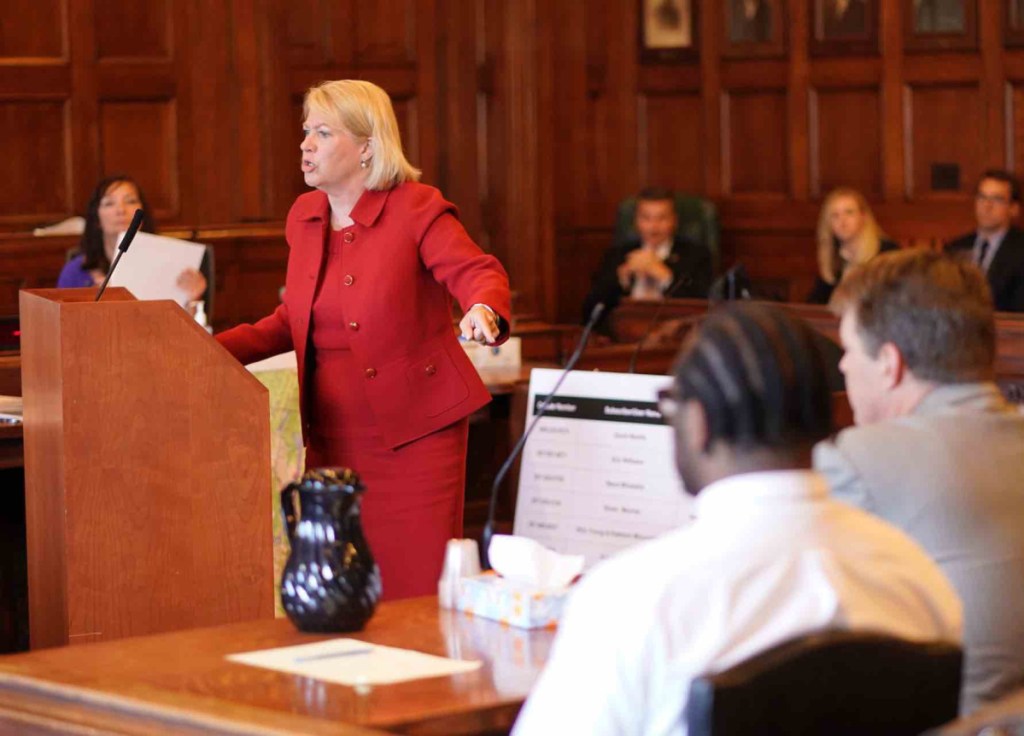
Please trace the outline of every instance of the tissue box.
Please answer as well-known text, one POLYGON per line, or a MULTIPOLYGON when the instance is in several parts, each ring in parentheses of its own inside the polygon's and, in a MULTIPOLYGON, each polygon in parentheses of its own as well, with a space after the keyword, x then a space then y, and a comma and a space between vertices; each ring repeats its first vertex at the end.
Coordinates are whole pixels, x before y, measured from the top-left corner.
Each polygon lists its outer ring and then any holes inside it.
POLYGON ((455 608, 474 615, 496 620, 514 626, 527 629, 552 628, 556 626, 570 589, 564 588, 543 590, 527 584, 513 581, 489 573, 459 579, 455 599, 455 608))

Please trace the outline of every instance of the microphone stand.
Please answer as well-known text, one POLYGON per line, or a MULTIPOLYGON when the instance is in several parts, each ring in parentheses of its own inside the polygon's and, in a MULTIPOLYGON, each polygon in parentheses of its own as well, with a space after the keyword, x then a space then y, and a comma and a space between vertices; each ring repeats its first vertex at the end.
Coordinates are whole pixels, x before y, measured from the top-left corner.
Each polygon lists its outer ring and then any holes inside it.
POLYGON ((664 293, 664 298, 656 310, 649 323, 645 329, 632 354, 628 366, 627 373, 631 374, 635 373, 637 361, 645 341, 653 331, 663 311, 667 304, 667 300, 672 297, 679 287, 693 281, 685 274, 676 279, 664 293))
POLYGON ((132 220, 118 246, 118 252, 105 277, 93 302, 98 302, 102 296, 114 271, 123 255, 127 252, 128 248, 136 235, 142 223, 144 213, 141 208, 137 208, 133 216, 132 220))
POLYGON ((502 482, 521 451, 537 423, 546 412, 561 385, 580 359, 591 333, 605 308, 605 304, 601 302, 595 305, 581 335, 580 341, 554 386, 537 408, 536 413, 519 440, 499 470, 492 485, 487 520, 481 534, 481 565, 484 570, 491 569, 489 558, 489 546, 493 538, 498 494, 502 482))

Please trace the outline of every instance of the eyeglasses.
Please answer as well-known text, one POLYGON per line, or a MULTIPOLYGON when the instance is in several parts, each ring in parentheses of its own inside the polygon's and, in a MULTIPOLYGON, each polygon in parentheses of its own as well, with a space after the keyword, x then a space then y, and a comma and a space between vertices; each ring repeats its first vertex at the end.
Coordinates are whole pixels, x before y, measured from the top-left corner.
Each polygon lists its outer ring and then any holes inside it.
POLYGON ((675 419, 678 414, 681 402, 681 398, 674 384, 673 386, 658 390, 657 395, 657 407, 665 423, 670 423, 675 419))
POLYGON ((1000 205, 1006 205, 1011 201, 1006 197, 1002 195, 988 195, 978 192, 975 196, 975 200, 980 203, 990 203, 1000 205))

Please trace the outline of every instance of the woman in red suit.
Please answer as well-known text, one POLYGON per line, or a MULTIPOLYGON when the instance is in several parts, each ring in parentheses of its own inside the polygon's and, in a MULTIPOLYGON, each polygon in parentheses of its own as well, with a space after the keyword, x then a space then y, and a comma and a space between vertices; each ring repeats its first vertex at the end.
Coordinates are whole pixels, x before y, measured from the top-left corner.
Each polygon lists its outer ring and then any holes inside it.
POLYGON ((466 314, 459 325, 464 338, 495 345, 507 338, 511 302, 507 275, 500 263, 475 245, 457 219, 457 211, 435 188, 417 183, 419 172, 405 159, 391 102, 384 90, 366 81, 344 80, 323 83, 309 90, 305 98, 301 165, 306 184, 318 190, 299 196, 286 218, 286 238, 290 248, 283 303, 269 316, 252 325, 241 325, 218 335, 219 342, 244 364, 294 349, 297 356, 307 467, 348 465, 360 474, 367 488, 363 506, 364 529, 381 570, 385 598, 393 599, 435 592, 447 539, 461 536, 468 415, 490 401, 488 393, 457 340, 451 321, 451 294, 466 314))

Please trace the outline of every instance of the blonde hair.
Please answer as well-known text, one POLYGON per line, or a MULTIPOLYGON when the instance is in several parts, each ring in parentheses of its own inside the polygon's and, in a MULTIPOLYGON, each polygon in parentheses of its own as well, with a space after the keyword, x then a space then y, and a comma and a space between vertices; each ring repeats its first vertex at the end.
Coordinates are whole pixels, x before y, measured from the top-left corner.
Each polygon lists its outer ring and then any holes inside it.
POLYGON ((410 164, 403 153, 398 126, 391 101, 386 92, 375 84, 361 80, 337 80, 320 83, 306 91, 303 107, 304 120, 313 111, 323 115, 332 126, 343 129, 359 139, 372 139, 366 188, 370 190, 385 190, 407 181, 417 181, 422 173, 410 164))
POLYGON ((820 210, 817 228, 817 251, 819 272, 824 282, 835 285, 841 273, 839 259, 852 265, 861 265, 871 260, 879 251, 884 234, 878 224, 865 197, 857 190, 845 186, 833 190, 827 195, 820 210), (864 223, 860 233, 853 242, 842 247, 843 253, 836 245, 830 222, 831 210, 837 200, 844 197, 853 199, 864 216, 864 223))

